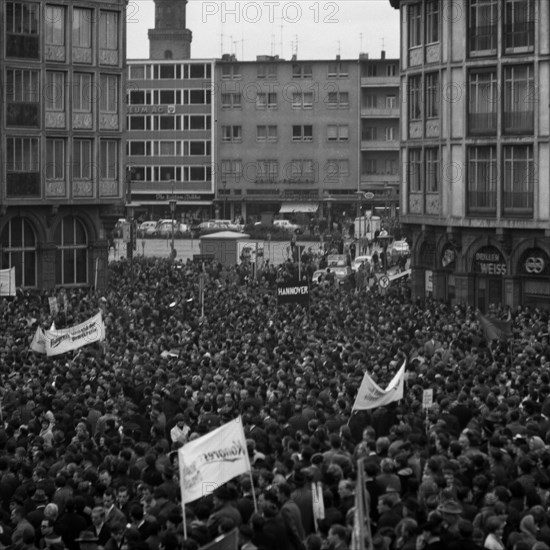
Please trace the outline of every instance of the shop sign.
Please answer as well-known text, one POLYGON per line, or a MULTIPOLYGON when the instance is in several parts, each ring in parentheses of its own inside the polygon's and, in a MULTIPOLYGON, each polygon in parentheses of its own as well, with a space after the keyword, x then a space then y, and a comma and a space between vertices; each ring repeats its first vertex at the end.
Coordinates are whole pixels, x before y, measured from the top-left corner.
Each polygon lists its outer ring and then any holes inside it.
POLYGON ((548 275, 550 272, 550 261, 548 255, 540 249, 536 248, 532 248, 527 250, 522 256, 519 265, 519 272, 526 275, 538 276, 543 275, 548 275))
POLYGON ((444 268, 449 269, 453 269, 455 266, 456 257, 457 253, 455 248, 448 242, 443 248, 441 260, 441 264, 444 268))
POLYGON ((433 291, 433 271, 429 270, 425 270, 425 289, 426 293, 432 293, 433 291))
POLYGON ((167 112, 172 113, 175 112, 171 109, 167 110, 167 106, 128 106, 127 110, 127 114, 164 114, 167 112))
POLYGON ((477 251, 474 256, 474 272, 490 276, 504 276, 507 272, 507 265, 506 260, 500 250, 493 246, 486 246, 477 251))

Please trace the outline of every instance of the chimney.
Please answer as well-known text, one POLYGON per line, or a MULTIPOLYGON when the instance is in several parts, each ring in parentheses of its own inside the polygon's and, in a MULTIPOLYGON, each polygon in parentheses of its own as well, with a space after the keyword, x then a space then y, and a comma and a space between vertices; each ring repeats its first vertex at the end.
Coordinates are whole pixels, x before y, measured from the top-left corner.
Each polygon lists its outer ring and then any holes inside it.
POLYGON ((382 50, 381 53, 381 59, 384 60, 385 60, 386 56, 386 54, 385 50, 382 50))
POLYGON ((336 61, 340 61, 341 59, 341 58, 340 54, 337 54, 336 57, 336 61))

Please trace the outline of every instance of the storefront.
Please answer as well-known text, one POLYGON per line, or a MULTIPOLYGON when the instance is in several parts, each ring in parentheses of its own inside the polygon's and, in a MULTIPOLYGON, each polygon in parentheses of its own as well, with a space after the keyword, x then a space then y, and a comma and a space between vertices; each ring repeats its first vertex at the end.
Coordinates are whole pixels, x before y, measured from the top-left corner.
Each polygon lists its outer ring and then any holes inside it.
POLYGON ((482 311, 486 311, 490 304, 501 305, 505 305, 504 294, 504 279, 508 272, 508 263, 503 253, 496 246, 490 245, 480 247, 473 255, 472 271, 475 275, 475 305, 482 311))
POLYGON ((517 273, 519 281, 521 299, 520 303, 525 306, 548 309, 550 306, 550 259, 547 253, 540 248, 534 247, 526 250, 521 256, 517 265, 517 273))

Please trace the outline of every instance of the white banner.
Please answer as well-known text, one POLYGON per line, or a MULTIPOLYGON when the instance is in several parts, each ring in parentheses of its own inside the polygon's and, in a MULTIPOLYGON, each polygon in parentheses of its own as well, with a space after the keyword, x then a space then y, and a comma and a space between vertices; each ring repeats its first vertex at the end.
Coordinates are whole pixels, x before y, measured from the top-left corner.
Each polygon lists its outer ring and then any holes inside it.
POLYGON ((16 296, 15 271, 15 267, 4 269, 0 270, 0 296, 16 296))
POLYGON ((242 422, 240 416, 238 418, 187 444, 178 450, 178 456, 182 504, 194 501, 209 494, 221 485, 235 477, 250 471, 250 464, 242 422))
POLYGON ((55 330, 49 330, 45 332, 45 338, 46 352, 48 356, 60 355, 69 351, 78 349, 93 342, 100 342, 104 340, 105 336, 105 327, 102 318, 101 312, 83 323, 65 329, 55 330))
POLYGON ((404 377, 406 360, 403 364, 385 390, 379 387, 366 371, 354 404, 351 410, 367 410, 386 405, 392 402, 397 401, 403 398, 404 386, 404 377))
POLYGON ((30 346, 31 351, 33 351, 37 353, 46 354, 46 339, 45 334, 42 328, 38 327, 32 340, 30 346))

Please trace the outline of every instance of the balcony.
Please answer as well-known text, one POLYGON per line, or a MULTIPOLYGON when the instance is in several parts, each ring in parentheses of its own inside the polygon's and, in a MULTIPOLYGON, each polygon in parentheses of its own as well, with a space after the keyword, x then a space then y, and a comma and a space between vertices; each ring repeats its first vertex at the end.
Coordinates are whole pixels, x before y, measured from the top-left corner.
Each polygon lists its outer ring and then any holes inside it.
POLYGON ((399 151, 399 140, 361 140, 361 151, 377 150, 381 150, 399 151))
POLYGON ((389 174, 381 173, 379 174, 361 174, 360 183, 367 185, 380 185, 382 188, 386 185, 400 185, 400 178, 399 174, 389 174))
POLYGON ((361 108, 361 117, 380 118, 400 118, 400 110, 397 106, 393 108, 361 108))
POLYGON ((393 77, 383 76, 370 77, 366 76, 361 76, 361 87, 375 87, 394 88, 398 88, 400 84, 400 81, 398 76, 393 77))

